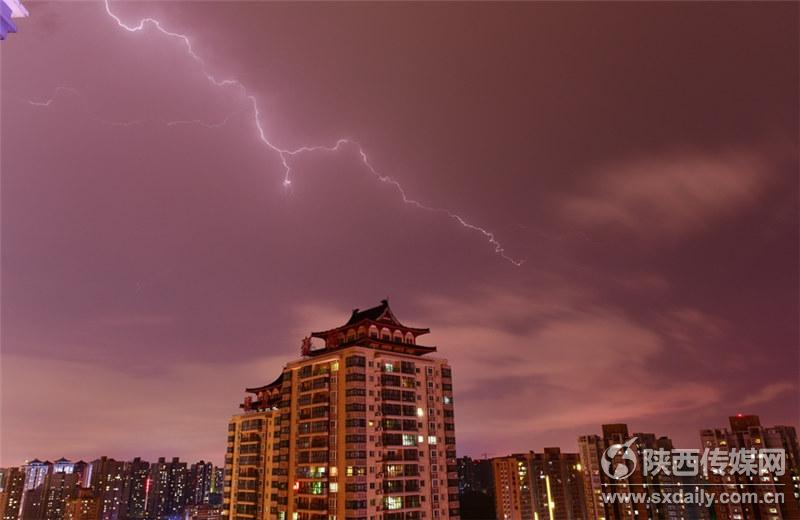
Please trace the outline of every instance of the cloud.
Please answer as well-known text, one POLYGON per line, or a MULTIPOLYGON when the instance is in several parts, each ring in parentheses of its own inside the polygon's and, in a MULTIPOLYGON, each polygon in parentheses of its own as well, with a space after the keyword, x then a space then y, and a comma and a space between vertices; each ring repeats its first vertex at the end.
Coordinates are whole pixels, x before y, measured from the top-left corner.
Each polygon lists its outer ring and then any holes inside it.
POLYGON ((721 390, 711 381, 686 379, 680 372, 663 365, 671 339, 659 330, 640 323, 619 309, 595 304, 590 300, 571 299, 572 291, 566 291, 555 297, 544 290, 539 297, 523 297, 496 290, 481 294, 480 319, 474 324, 468 317, 477 312, 473 300, 427 299, 432 337, 448 348, 439 354, 450 359, 454 372, 460 436, 468 446, 494 439, 505 444, 503 451, 530 449, 530 436, 551 430, 580 429, 590 433, 601 423, 666 416, 705 409, 720 401, 721 390), (525 328, 507 328, 508 312, 517 319, 526 319, 537 326, 525 328), (515 301, 515 306, 497 305, 510 299, 515 301), (450 320, 447 316, 464 316, 462 321, 450 320), (511 445, 521 438, 520 446, 511 445))
POLYGON ((646 236, 667 235, 673 237, 687 235, 700 231, 723 219, 731 217, 758 201, 772 180, 772 164, 763 156, 754 152, 738 151, 713 154, 681 153, 661 157, 631 160, 605 166, 585 176, 589 181, 583 192, 571 195, 561 202, 561 214, 568 221, 594 228, 617 227, 646 236))
POLYGON ((279 372, 285 360, 277 357, 263 357, 246 362, 229 364, 188 362, 168 367, 157 373, 135 374, 105 366, 62 360, 4 354, 2 409, 3 424, 2 465, 19 464, 22 458, 83 458, 89 460, 102 455, 125 459, 140 455, 151 460, 157 457, 179 455, 189 461, 201 459, 222 463, 227 419, 238 411, 245 387, 270 379, 279 372))
POLYGON ((742 406, 752 406, 769 402, 788 392, 792 392, 796 389, 796 385, 794 383, 784 382, 777 382, 765 386, 742 401, 742 406))

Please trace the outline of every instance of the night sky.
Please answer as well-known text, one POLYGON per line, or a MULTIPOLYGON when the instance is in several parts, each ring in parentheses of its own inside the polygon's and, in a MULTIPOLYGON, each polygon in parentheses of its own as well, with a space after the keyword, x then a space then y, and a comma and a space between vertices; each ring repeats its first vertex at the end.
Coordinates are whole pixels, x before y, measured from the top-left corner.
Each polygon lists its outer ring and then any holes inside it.
POLYGON ((766 424, 800 424, 798 318, 798 3, 444 4, 339 4, 243 2, 113 2, 113 10, 130 25, 152 15, 172 31, 186 33, 211 73, 240 80, 257 99, 269 140, 285 148, 357 138, 377 171, 399 181, 410 198, 451 211, 492 232, 519 268, 498 255, 484 236, 445 215, 405 204, 393 185, 377 180, 363 165, 355 148, 295 156, 291 187, 285 189, 280 158, 259 141, 250 105, 237 89, 212 86, 181 42, 149 28, 132 34, 117 26, 99 2, 26 2, 31 17, 18 21, 19 32, 2 42, 2 466, 32 458, 159 457, 223 460, 227 418, 238 410, 244 388, 270 382, 298 352, 303 335, 345 323, 354 307, 367 308, 388 297, 396 316, 408 325, 432 328, 428 339, 453 366, 459 455, 495 455, 553 446, 575 451, 577 435, 599 432, 602 422, 627 422, 632 430, 671 436, 681 447, 696 447, 699 428, 722 427, 733 413, 759 413, 766 424))

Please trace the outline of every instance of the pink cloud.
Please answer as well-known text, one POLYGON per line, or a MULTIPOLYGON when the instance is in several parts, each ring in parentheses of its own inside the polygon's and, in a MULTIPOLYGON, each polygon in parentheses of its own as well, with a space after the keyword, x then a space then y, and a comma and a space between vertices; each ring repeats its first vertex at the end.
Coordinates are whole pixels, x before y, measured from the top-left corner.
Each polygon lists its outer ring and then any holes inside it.
POLYGON ((618 226, 639 234, 679 236, 693 233, 707 228, 717 221, 730 217, 758 201, 772 181, 772 163, 761 154, 743 151, 730 151, 713 155, 697 153, 681 153, 658 158, 638 159, 607 165, 585 177, 590 180, 584 191, 572 195, 562 201, 561 212, 566 220, 595 228, 618 226))

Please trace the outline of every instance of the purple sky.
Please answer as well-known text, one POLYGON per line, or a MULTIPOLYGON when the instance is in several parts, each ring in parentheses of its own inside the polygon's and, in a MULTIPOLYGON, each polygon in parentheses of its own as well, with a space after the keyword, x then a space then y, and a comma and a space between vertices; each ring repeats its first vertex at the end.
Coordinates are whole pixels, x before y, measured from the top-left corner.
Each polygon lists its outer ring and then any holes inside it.
POLYGON ((213 88, 179 42, 154 30, 130 34, 117 26, 98 2, 28 2, 30 15, 2 46, 2 462, 6 466, 34 457, 169 456, 223 460, 226 423, 248 386, 269 382, 297 352, 304 334, 344 323, 353 307, 366 308, 387 296, 401 321, 433 329, 429 339, 454 366, 459 454, 490 455, 559 445, 573 451, 577 435, 598 432, 601 422, 627 422, 633 430, 669 435, 683 446, 695 446, 701 427, 722 427, 733 412, 759 413, 764 423, 798 425, 798 3, 458 4, 287 4, 260 2, 171 2, 113 3, 127 23, 154 15, 173 31, 186 33, 213 73, 240 79, 258 99, 268 137, 286 148, 358 138, 377 170, 400 181, 411 198, 451 210, 494 232, 509 256, 527 259, 519 268, 497 256, 483 236, 438 213, 413 208, 366 170, 353 149, 295 157, 292 189, 283 189, 280 159, 258 141, 249 106, 236 89, 213 88), (163 124, 175 120, 221 121, 233 113, 222 128, 163 124))

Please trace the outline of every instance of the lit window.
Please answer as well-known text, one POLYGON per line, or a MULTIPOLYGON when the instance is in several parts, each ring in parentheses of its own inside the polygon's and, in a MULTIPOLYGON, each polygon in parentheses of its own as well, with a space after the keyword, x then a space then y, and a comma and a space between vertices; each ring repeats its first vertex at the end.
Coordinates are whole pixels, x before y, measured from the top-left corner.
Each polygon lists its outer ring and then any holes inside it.
POLYGON ((346 476, 350 477, 353 476, 353 467, 351 466, 347 466, 346 469, 346 476))
POLYGON ((336 482, 331 482, 329 485, 329 489, 331 493, 335 493, 338 492, 338 483, 336 482))
POLYGON ((424 442, 424 436, 420 435, 418 437, 418 443, 420 443, 420 444, 424 442))
POLYGON ((436 445, 437 444, 437 440, 436 436, 429 436, 428 439, 428 443, 432 445, 436 445))
POLYGON ((402 445, 405 446, 415 446, 416 444, 416 439, 414 435, 412 434, 403 434, 402 441, 402 445))
POLYGON ((384 497, 384 505, 387 510, 396 510, 402 508, 402 497, 384 497))
POLYGON ((337 476, 338 474, 338 467, 334 466, 330 468, 330 475, 333 476, 337 476))
POLYGON ((338 371, 339 369, 339 362, 337 361, 333 361, 331 364, 331 371, 338 371))
POLYGON ((417 409, 417 416, 419 417, 423 417, 424 415, 424 409, 419 407, 417 409))

